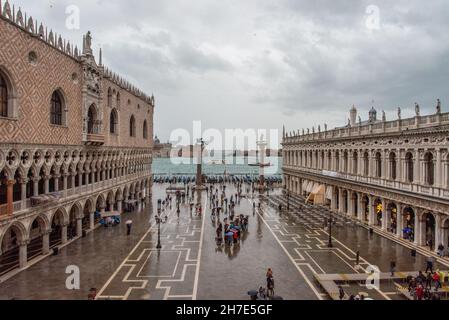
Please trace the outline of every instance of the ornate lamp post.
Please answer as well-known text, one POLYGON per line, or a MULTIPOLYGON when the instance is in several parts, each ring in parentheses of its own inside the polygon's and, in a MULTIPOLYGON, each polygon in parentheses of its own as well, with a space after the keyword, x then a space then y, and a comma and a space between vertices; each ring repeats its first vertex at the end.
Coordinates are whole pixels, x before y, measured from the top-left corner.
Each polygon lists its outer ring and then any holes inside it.
POLYGON ((328 244, 328 248, 333 248, 332 237, 332 221, 333 223, 332 215, 332 211, 330 211, 329 216, 329 235, 328 244))
POLYGON ((157 249, 161 249, 162 248, 160 238, 160 231, 161 233, 160 227, 161 223, 166 223, 167 219, 166 215, 164 222, 161 217, 161 207, 162 201, 160 198, 158 201, 158 214, 155 218, 158 225, 158 243, 156 247, 157 249))

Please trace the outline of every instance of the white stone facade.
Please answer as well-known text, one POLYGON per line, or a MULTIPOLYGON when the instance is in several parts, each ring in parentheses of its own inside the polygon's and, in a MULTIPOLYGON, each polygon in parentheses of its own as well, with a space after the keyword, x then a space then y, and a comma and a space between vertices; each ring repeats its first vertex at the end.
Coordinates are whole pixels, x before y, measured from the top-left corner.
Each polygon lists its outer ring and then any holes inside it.
POLYGON ((449 113, 442 113, 440 104, 438 100, 437 113, 421 117, 418 104, 416 108, 416 117, 402 120, 398 109, 398 120, 387 121, 384 114, 381 120, 377 120, 377 113, 373 108, 370 112, 370 121, 356 123, 356 110, 352 109, 350 119, 347 126, 333 130, 321 129, 306 132, 284 133, 283 148, 285 186, 291 192, 300 195, 308 195, 317 185, 324 185, 326 189, 326 203, 332 210, 347 215, 383 232, 388 232, 399 238, 406 238, 418 246, 428 246, 435 250, 442 243, 447 249, 449 241, 449 113))

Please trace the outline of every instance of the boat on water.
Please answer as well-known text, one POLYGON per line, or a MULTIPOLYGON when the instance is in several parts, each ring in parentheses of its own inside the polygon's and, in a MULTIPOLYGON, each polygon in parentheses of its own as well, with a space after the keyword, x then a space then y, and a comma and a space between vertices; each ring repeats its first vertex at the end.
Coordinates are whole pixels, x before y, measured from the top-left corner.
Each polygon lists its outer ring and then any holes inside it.
POLYGON ((265 163, 263 164, 257 163, 253 164, 247 164, 251 167, 270 167, 273 165, 270 163, 265 163))
POLYGON ((212 160, 207 164, 212 165, 224 165, 226 164, 225 160, 212 160))

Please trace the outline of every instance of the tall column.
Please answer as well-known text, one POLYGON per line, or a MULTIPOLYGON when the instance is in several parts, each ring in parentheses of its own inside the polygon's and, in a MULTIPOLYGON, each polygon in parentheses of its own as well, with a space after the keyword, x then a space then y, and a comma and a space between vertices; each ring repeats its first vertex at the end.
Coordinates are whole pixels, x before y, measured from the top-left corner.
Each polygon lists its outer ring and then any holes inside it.
POLYGON ((95 212, 90 212, 89 215, 90 230, 93 230, 95 227, 95 212))
POLYGON ((22 269, 26 267, 27 265, 27 245, 29 244, 29 240, 24 240, 26 241, 19 241, 19 268, 22 269))
POLYGON ((382 230, 387 231, 388 227, 388 215, 387 211, 388 211, 386 204, 386 200, 384 199, 382 199, 382 230))
POLYGON ((421 167, 420 154, 418 150, 415 150, 414 155, 414 170, 413 175, 414 173, 414 183, 419 184, 421 181, 421 176, 420 171, 421 173, 421 167))
POLYGON ((382 167, 381 177, 382 179, 386 179, 387 177, 387 170, 388 164, 386 156, 386 152, 383 149, 381 155, 382 153, 381 162, 382 160, 381 169, 382 167))
POLYGON ((422 244, 421 239, 421 224, 422 224, 421 220, 421 216, 419 210, 416 208, 414 208, 415 216, 415 222, 414 231, 415 235, 414 240, 415 245, 420 245, 422 244))
POLYGON ((76 173, 72 173, 74 174, 71 174, 71 188, 74 189, 75 187, 75 183, 76 175, 75 177, 76 173))
POLYGON ((352 196, 353 194, 353 192, 348 190, 347 195, 347 206, 348 206, 347 210, 347 214, 350 218, 351 217, 353 216, 353 212, 354 208, 352 196))
POLYGON ((357 198, 357 217, 359 221, 363 222, 364 220, 363 214, 364 215, 363 209, 363 205, 362 198, 363 200, 363 195, 362 193, 358 193, 357 198))
POLYGON ((68 175, 67 173, 63 173, 63 183, 64 197, 67 197, 67 188, 68 182, 67 184, 68 180, 67 182, 68 175))
POLYGON ((29 181, 29 179, 25 178, 20 180, 21 188, 21 201, 23 202, 23 206, 27 198, 27 184, 29 181))
POLYGON ((375 215, 374 200, 373 196, 368 196, 369 200, 369 225, 372 226, 375 224, 375 215))
POLYGON ((334 212, 338 211, 337 210, 337 197, 336 188, 332 186, 331 189, 332 187, 332 193, 331 206, 331 210, 334 212))
POLYGON ((117 202, 117 209, 120 214, 122 211, 122 203, 123 199, 120 198, 117 202))
POLYGON ((443 181, 442 158, 441 152, 438 148, 436 151, 436 156, 435 175, 435 186, 438 188, 443 186, 442 181, 443 181))
POLYGON ((78 180, 79 184, 78 187, 81 187, 82 185, 82 179, 83 171, 79 171, 78 174, 78 180))
POLYGON ((61 227, 62 227, 61 236, 61 243, 63 244, 67 243, 67 231, 68 223, 63 223, 61 227))
POLYGON ((340 187, 339 189, 339 194, 338 211, 339 213, 343 213, 344 211, 344 204, 343 195, 343 191, 340 187))
POLYGON ((49 192, 49 184, 50 176, 47 176, 47 175, 43 177, 44 181, 44 194, 48 194, 49 192))
POLYGON ((13 201, 13 187, 16 182, 15 180, 8 180, 6 181, 7 189, 7 215, 12 215, 14 210, 13 201))
POLYGON ((397 204, 397 225, 396 236, 399 238, 403 238, 402 230, 404 229, 403 222, 403 214, 402 209, 403 211, 403 205, 401 204, 397 204))
POLYGON ((33 178, 33 196, 36 197, 39 195, 39 180, 41 180, 37 177, 35 178, 33 178))
POLYGON ((75 221, 77 222, 76 227, 76 233, 78 237, 82 235, 82 218, 79 218, 75 221))
POLYGON ((60 175, 55 175, 53 176, 54 182, 54 191, 57 192, 59 191, 59 181, 60 175))
POLYGON ((441 244, 443 244, 442 235, 442 218, 440 214, 439 213, 435 213, 435 240, 434 247, 435 251, 438 251, 438 246, 441 244))
POLYGON ((51 230, 45 230, 42 236, 43 238, 43 243, 42 250, 44 255, 48 254, 50 251, 50 238, 51 230))

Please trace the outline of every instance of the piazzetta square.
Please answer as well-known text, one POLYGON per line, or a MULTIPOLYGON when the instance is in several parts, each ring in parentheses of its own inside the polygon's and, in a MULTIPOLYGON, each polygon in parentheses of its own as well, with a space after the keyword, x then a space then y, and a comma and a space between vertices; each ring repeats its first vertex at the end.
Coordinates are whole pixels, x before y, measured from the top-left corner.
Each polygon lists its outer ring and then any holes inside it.
POLYGON ((387 301, 449 300, 449 120, 447 87, 449 46, 446 38, 449 4, 439 2, 431 5, 434 17, 416 1, 387 2, 279 1, 152 1, 112 2, 0 0, 0 300, 90 300, 89 304, 124 301, 178 301, 172 315, 200 318, 241 315, 267 317, 280 308, 279 301, 387 301), (224 302, 219 306, 206 303, 224 302))

